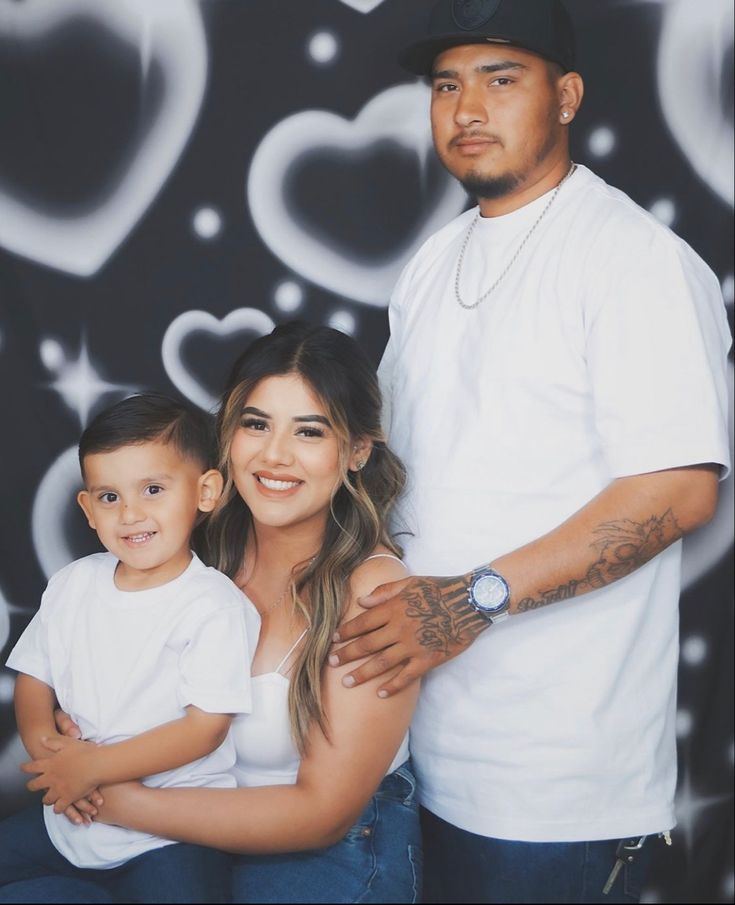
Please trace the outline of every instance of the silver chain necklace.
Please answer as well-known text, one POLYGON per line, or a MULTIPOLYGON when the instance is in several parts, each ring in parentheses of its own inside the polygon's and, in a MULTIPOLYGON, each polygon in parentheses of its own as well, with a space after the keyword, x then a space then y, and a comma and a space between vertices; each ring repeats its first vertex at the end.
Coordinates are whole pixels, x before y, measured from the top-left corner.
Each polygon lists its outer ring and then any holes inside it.
POLYGON ((570 178, 577 168, 576 164, 572 163, 569 170, 559 183, 543 210, 521 242, 512 258, 500 275, 485 293, 480 296, 474 303, 468 304, 463 301, 460 291, 460 279, 464 257, 471 236, 480 218, 479 210, 474 217, 467 230, 458 258, 454 285, 456 301, 464 310, 472 310, 479 306, 484 300, 490 296, 510 271, 531 236, 549 210, 566 181, 570 178))

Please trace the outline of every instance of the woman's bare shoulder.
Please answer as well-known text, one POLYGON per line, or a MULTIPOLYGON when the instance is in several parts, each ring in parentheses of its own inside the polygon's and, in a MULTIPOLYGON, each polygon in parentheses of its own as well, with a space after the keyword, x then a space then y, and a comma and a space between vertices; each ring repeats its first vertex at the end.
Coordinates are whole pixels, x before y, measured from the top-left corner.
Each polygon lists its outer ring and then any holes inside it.
POLYGON ((350 581, 350 602, 345 619, 364 611, 357 602, 358 598, 368 595, 380 585, 407 578, 410 574, 403 562, 387 548, 379 545, 356 568, 353 572, 350 581))

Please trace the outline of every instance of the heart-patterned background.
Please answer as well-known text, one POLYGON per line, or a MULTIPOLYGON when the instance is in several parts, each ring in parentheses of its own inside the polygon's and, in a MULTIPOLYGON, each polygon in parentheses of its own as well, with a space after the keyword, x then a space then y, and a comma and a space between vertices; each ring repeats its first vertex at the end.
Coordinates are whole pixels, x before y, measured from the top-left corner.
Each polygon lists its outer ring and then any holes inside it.
MULTIPOLYGON (((183 394, 202 407, 211 405, 238 347, 277 323, 297 316, 352 332, 377 362, 387 338, 386 306, 392 281, 424 237, 466 207, 467 198, 436 162, 430 143, 427 88, 397 67, 395 54, 416 32, 429 0, 0 0, 0 368, 4 483, 0 524, 0 642, 6 653, 34 612, 47 577, 68 560, 98 549, 73 501, 78 478, 74 449, 81 429, 99 408, 145 386, 183 394)), ((733 8, 730 0, 567 0, 579 28, 579 63, 587 88, 584 107, 573 127, 573 156, 630 195, 694 246, 718 275, 733 320, 733 8)), ((733 479, 724 484, 718 517, 684 545, 679 704, 680 777, 673 848, 659 850, 645 902, 725 902, 733 900, 732 772, 733 768, 732 599, 733 479)), ((13 674, 0 666, 0 815, 28 801, 16 766, 22 756, 12 716, 13 674)))

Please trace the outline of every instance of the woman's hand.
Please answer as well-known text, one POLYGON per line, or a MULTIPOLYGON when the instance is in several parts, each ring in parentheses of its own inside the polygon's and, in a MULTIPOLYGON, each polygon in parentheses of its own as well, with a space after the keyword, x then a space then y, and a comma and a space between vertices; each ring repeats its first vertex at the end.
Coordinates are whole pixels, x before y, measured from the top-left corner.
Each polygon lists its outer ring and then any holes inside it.
POLYGON ((54 719, 58 732, 64 736, 75 739, 81 739, 81 732, 80 728, 71 718, 67 713, 58 707, 54 712, 54 719))

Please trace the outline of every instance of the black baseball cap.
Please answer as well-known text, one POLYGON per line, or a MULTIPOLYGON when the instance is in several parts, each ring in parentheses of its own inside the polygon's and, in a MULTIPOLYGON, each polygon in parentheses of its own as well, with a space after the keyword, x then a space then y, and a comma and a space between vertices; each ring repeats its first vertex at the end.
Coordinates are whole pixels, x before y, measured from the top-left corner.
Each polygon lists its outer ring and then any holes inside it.
POLYGON ((506 43, 531 51, 561 66, 565 72, 575 69, 575 40, 573 23, 561 0, 438 0, 431 11, 426 37, 406 48, 399 56, 399 62, 407 70, 418 75, 430 75, 434 59, 446 49, 467 44, 506 43))

